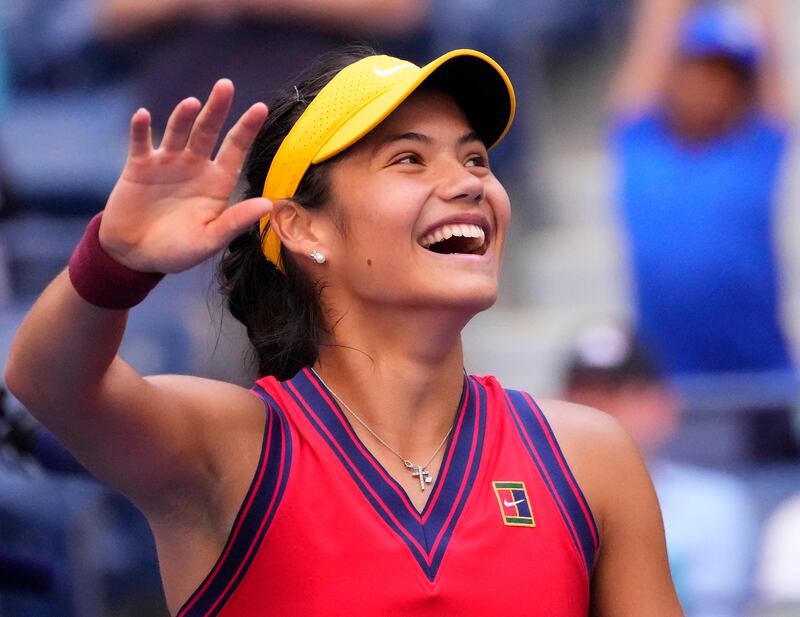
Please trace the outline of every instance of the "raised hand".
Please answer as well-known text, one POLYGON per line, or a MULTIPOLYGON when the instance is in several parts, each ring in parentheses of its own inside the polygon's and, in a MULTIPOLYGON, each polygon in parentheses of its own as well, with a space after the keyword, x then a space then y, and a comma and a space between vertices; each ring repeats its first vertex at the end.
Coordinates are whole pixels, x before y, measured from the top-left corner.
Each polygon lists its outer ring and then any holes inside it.
POLYGON ((132 269, 144 272, 180 272, 200 263, 220 250, 230 241, 271 210, 272 204, 264 198, 254 198, 229 206, 229 200, 247 152, 267 116, 267 107, 261 103, 255 104, 242 115, 225 137, 215 158, 210 159, 229 111, 233 95, 233 83, 223 79, 215 84, 204 107, 196 98, 189 98, 179 103, 169 118, 160 146, 156 150, 152 144, 150 113, 140 108, 131 119, 129 152, 125 167, 107 202, 100 231, 100 244, 114 258, 132 269))

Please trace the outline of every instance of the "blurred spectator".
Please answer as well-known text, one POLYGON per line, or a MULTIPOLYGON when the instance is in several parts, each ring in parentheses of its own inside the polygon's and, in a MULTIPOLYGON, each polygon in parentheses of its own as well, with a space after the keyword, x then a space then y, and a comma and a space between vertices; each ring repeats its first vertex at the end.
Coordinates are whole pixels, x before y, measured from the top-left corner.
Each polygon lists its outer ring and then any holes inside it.
POLYGON ((784 401, 753 403, 760 413, 749 413, 751 454, 757 461, 797 456, 789 399, 796 395, 797 382, 779 316, 779 275, 773 237, 776 214, 776 187, 787 141, 784 99, 775 50, 774 6, 767 0, 751 3, 749 15, 743 8, 709 3, 690 9, 687 0, 641 0, 629 49, 619 71, 613 92, 612 141, 619 174, 619 199, 622 216, 628 232, 641 335, 663 361, 664 370, 673 377, 733 375, 733 386, 746 385, 746 374, 772 377, 772 383, 785 383, 784 401))
POLYGON ((758 614, 790 617, 800 614, 800 554, 800 493, 783 503, 773 514, 765 525, 759 570, 757 580, 762 613, 758 614))
POLYGON ((256 101, 268 101, 277 85, 288 83, 301 67, 306 66, 318 55, 336 46, 357 39, 376 40, 410 38, 421 28, 428 9, 426 0, 227 0, 105 0, 97 3, 97 34, 106 42, 136 58, 136 101, 151 111, 154 128, 163 128, 170 113, 178 101, 188 96, 203 97, 219 77, 229 77, 236 84, 237 92, 229 119, 235 118, 256 101))
POLYGON ((756 536, 756 524, 752 501, 744 486, 732 476, 671 461, 663 456, 662 449, 673 435, 680 420, 680 405, 676 395, 664 380, 642 343, 626 330, 615 325, 604 323, 582 330, 576 338, 565 371, 565 398, 570 401, 598 408, 617 418, 630 434, 644 455, 655 486, 663 514, 670 565, 678 594, 688 617, 731 617, 742 615, 751 592, 750 580, 756 536))

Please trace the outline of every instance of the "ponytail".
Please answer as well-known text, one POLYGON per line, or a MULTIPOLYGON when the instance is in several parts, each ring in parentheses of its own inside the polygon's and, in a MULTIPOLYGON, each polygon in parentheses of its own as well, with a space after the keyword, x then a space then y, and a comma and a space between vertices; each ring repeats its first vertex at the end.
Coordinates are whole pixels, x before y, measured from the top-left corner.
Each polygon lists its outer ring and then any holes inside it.
POLYGON ((227 305, 232 315, 245 325, 250 342, 255 352, 260 375, 273 375, 282 380, 293 376, 300 368, 314 363, 317 358, 320 339, 325 330, 318 289, 293 262, 284 255, 285 272, 281 272, 275 265, 266 259, 261 251, 261 241, 257 228, 253 231, 240 236, 231 243, 219 266, 219 276, 223 285, 222 292, 228 296, 227 305))

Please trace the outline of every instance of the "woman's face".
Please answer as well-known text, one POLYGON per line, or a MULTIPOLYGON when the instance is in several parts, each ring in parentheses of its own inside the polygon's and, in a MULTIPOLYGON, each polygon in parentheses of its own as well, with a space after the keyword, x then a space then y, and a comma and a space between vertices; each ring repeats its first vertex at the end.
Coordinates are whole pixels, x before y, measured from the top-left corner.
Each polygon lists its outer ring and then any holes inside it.
POLYGON ((415 93, 330 169, 331 208, 340 218, 336 233, 331 233, 324 248, 328 258, 324 275, 328 296, 336 308, 356 302, 375 307, 456 309, 474 314, 491 306, 496 299, 504 238, 511 209, 507 193, 488 167, 487 150, 456 103, 446 94, 425 90, 415 93))

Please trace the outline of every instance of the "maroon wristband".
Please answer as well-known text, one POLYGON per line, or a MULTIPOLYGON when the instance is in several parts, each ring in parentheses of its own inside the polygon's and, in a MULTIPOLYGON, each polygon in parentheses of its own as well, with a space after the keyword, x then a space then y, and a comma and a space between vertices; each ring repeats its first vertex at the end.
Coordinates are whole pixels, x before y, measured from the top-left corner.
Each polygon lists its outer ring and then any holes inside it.
POLYGON ((68 268, 69 276, 73 286, 81 297, 89 303, 102 308, 120 310, 131 308, 141 302, 165 275, 160 273, 146 273, 133 270, 113 259, 101 246, 99 240, 99 231, 103 213, 101 212, 91 220, 83 236, 70 258, 68 268))

